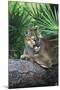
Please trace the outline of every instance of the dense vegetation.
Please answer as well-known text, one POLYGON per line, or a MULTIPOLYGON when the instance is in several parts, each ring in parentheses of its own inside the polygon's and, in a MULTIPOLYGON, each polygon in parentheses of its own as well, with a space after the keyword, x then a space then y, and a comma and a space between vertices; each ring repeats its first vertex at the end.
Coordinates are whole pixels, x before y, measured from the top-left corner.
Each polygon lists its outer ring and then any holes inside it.
POLYGON ((46 4, 30 3, 26 3, 11 1, 8 2, 8 6, 9 22, 9 58, 20 58, 20 56, 23 52, 24 48, 24 32, 30 28, 33 27, 37 26, 38 27, 39 35, 40 35, 41 33, 42 37, 46 38, 44 37, 48 38, 50 35, 51 37, 55 35, 55 38, 53 39, 57 40, 58 39, 57 35, 58 37, 58 5, 56 4, 57 5, 51 4, 46 4))

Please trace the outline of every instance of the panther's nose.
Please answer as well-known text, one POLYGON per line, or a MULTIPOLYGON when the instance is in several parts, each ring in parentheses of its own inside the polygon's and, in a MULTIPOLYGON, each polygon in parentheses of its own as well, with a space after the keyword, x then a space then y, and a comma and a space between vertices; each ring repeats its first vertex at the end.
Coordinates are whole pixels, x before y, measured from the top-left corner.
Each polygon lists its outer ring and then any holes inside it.
POLYGON ((36 46, 39 47, 40 47, 40 44, 37 40, 36 42, 36 46))
POLYGON ((40 44, 35 45, 38 47, 40 47, 40 44))

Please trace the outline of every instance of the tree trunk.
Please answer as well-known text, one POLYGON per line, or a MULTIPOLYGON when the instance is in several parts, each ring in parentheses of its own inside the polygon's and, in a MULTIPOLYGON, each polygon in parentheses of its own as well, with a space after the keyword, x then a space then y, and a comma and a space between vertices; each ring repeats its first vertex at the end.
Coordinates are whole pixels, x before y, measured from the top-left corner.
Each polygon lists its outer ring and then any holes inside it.
POLYGON ((20 60, 16 59, 18 60, 9 59, 8 63, 9 65, 8 64, 9 78, 9 88, 18 88, 22 87, 20 88, 25 87, 30 87, 45 86, 53 86, 57 84, 58 84, 58 67, 59 66, 55 65, 48 69, 45 69, 36 63, 33 62, 29 60, 20 60))

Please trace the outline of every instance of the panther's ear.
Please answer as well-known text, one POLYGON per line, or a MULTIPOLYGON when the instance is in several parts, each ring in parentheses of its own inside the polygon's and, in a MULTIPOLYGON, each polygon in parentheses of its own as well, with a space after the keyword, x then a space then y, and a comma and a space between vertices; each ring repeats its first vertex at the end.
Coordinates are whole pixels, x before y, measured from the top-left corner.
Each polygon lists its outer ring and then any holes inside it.
POLYGON ((28 32, 26 30, 24 33, 24 36, 27 36, 28 32))
POLYGON ((28 31, 25 31, 24 35, 26 36, 30 34, 30 30, 26 30, 28 31))
POLYGON ((38 30, 38 26, 35 26, 34 30, 37 31, 38 30))
POLYGON ((35 27, 30 28, 30 31, 37 31, 38 27, 37 26, 33 26, 35 27))

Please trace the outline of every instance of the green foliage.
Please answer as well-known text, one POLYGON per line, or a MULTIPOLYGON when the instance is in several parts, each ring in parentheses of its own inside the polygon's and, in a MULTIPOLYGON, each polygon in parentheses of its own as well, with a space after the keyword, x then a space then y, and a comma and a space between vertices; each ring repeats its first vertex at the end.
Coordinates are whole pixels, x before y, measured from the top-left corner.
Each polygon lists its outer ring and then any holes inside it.
MULTIPOLYGON (((16 50, 20 52, 20 54, 22 54, 24 47, 24 30, 26 30, 26 29, 29 25, 29 23, 31 19, 25 11, 23 7, 23 2, 22 5, 20 3, 16 2, 9 2, 9 49, 11 49, 16 50)), ((18 58, 20 57, 19 55, 18 58)))
POLYGON ((47 4, 42 4, 32 3, 28 4, 27 2, 25 10, 27 11, 30 16, 34 19, 33 23, 38 26, 39 26, 40 33, 41 32, 43 33, 46 32, 45 34, 48 33, 52 33, 57 34, 58 28, 58 11, 57 11, 55 6, 53 7, 54 11, 54 13, 52 9, 51 10, 51 5, 47 4), (31 6, 32 8, 33 9, 30 8, 31 6))
MULTIPOLYGON (((9 1, 8 6, 9 22, 9 47, 10 53, 14 58, 20 58, 20 56, 23 52, 24 48, 24 34, 25 30, 26 30, 34 26, 38 26, 39 35, 41 34, 45 39, 45 37, 47 38, 51 36, 55 36, 53 35, 57 36, 58 34, 58 10, 57 5, 44 4, 32 3, 25 3, 13 1, 9 1), (11 52, 14 53, 16 54, 12 55, 11 52)), ((58 37, 55 37, 56 40, 58 37)))

